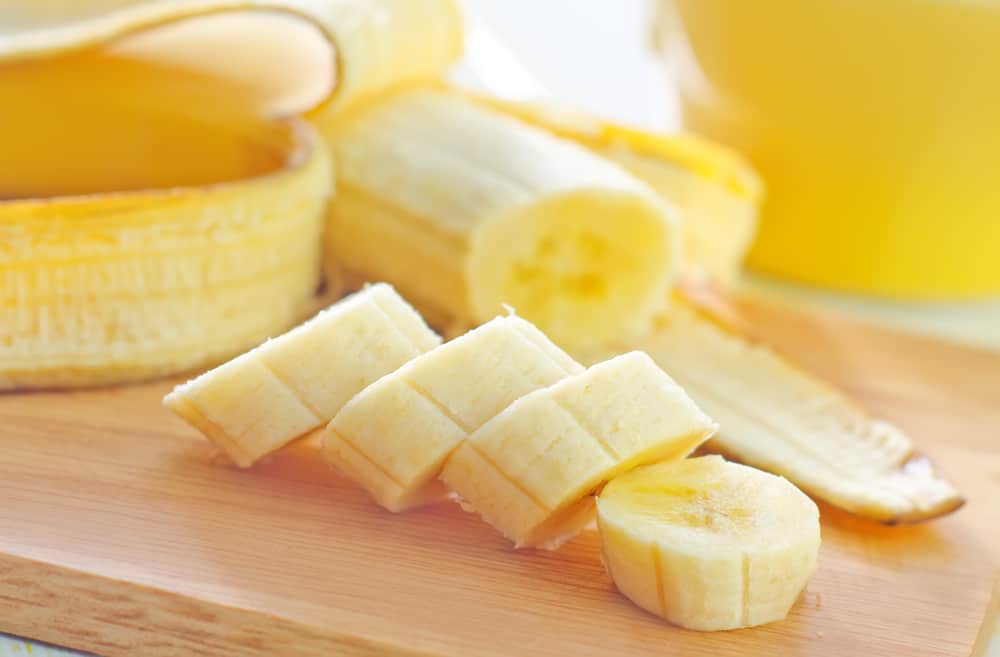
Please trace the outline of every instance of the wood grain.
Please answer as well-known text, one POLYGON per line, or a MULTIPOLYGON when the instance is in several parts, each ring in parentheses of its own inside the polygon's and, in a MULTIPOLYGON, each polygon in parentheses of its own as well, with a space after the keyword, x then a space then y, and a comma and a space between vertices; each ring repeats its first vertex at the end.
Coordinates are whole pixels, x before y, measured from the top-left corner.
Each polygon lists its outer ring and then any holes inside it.
POLYGON ((248 472, 236 471, 216 460, 207 442, 159 406, 171 382, 85 392, 24 394, 0 396, 0 630, 115 657, 401 655, 455 656, 650 655, 969 655, 991 598, 1000 542, 1000 356, 866 328, 831 317, 817 318, 759 306, 741 307, 758 332, 911 432, 922 448, 959 482, 970 503, 955 515, 924 526, 885 528, 822 507, 824 540, 820 570, 787 621, 751 630, 703 634, 676 629, 637 609, 616 592, 600 566, 598 536, 588 533, 556 552, 516 551, 475 517, 450 504, 396 516, 378 509, 358 490, 329 472, 306 441, 248 472))

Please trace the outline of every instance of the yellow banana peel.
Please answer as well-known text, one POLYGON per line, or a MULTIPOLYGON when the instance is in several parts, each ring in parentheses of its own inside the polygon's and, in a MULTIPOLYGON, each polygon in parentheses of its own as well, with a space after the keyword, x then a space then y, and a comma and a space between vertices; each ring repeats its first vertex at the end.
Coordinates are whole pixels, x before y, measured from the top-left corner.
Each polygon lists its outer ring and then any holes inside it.
POLYGON ((102 14, 64 3, 8 3, 5 9, 19 29, 0 35, 0 220, 0 389, 94 385, 137 380, 202 367, 240 352, 285 329, 311 308, 320 279, 320 241, 327 200, 334 188, 330 156, 311 124, 296 116, 300 113, 322 121, 364 98, 391 87, 437 77, 460 52, 461 19, 452 0, 203 0, 174 2, 102 3, 102 14))

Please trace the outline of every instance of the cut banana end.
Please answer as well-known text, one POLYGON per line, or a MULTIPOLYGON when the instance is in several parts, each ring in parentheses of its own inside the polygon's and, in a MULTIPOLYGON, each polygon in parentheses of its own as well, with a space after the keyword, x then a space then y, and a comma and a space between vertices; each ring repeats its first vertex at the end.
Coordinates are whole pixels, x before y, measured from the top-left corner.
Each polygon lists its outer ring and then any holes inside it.
POLYGON ((583 371, 583 367, 571 359, 534 326, 519 317, 500 317, 410 362, 361 391, 330 421, 324 439, 324 454, 336 469, 365 487, 382 506, 392 511, 399 511, 442 498, 447 492, 436 477, 449 454, 470 434, 521 396, 583 371))
POLYGON ((637 465, 686 456, 714 432, 715 425, 649 357, 636 351, 591 367, 585 372, 524 396, 477 430, 455 450, 442 471, 442 480, 467 504, 520 547, 556 547, 594 520, 592 493, 599 485, 637 465))
POLYGON ((718 455, 647 466, 611 481, 597 497, 598 520, 606 569, 620 591, 637 605, 680 626, 696 630, 724 630, 755 626, 784 618, 816 570, 820 536, 817 505, 786 480, 743 465, 727 463, 718 455))
POLYGON ((164 398, 164 404, 218 445, 234 463, 245 468, 297 437, 329 421, 347 401, 367 385, 441 343, 439 337, 429 329, 418 314, 387 284, 375 284, 341 301, 304 324, 180 386, 164 398))
POLYGON ((506 303, 561 344, 589 343, 647 331, 655 313, 665 305, 679 245, 674 214, 653 191, 619 167, 573 143, 453 93, 435 90, 419 90, 398 95, 325 128, 341 172, 325 239, 328 257, 368 279, 391 281, 425 313, 445 314, 460 325, 475 326, 495 316, 506 303))
POLYGON ((766 346, 753 343, 725 325, 720 318, 682 298, 677 298, 655 332, 641 339, 621 341, 604 350, 590 353, 573 352, 584 364, 630 349, 644 349, 684 387, 696 402, 720 424, 720 432, 707 447, 751 465, 784 476, 815 497, 854 514, 889 524, 918 522, 957 510, 965 501, 953 485, 937 473, 929 460, 918 453, 909 437, 889 422, 874 419, 838 390, 787 361, 766 346))
POLYGON ((602 121, 565 107, 536 103, 517 103, 478 96, 478 101, 506 112, 564 138, 570 139, 615 162, 646 183, 664 199, 680 211, 683 242, 682 268, 687 275, 708 275, 725 284, 736 279, 756 231, 759 208, 763 198, 763 184, 751 165, 739 154, 721 145, 691 134, 662 134, 646 132, 602 121))

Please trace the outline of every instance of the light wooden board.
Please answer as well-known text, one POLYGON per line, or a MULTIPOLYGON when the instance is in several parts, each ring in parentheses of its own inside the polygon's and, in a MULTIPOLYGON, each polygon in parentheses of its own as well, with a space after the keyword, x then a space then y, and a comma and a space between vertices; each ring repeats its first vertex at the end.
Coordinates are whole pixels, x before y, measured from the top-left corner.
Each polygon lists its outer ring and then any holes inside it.
POLYGON ((588 533, 556 552, 516 551, 479 520, 450 504, 397 516, 379 510, 359 491, 328 472, 308 445, 299 445, 248 473, 221 465, 198 435, 159 406, 171 382, 89 392, 0 395, 0 630, 113 657, 401 655, 478 656, 735 655, 900 655, 969 655, 990 603, 1000 540, 1000 356, 877 331, 832 318, 807 317, 775 309, 747 306, 743 310, 762 334, 911 432, 922 448, 959 482, 971 502, 957 514, 927 526, 894 528, 875 526, 822 507, 824 540, 819 571, 787 621, 752 630, 703 634, 676 629, 637 609, 616 593, 601 567, 597 535, 588 533))

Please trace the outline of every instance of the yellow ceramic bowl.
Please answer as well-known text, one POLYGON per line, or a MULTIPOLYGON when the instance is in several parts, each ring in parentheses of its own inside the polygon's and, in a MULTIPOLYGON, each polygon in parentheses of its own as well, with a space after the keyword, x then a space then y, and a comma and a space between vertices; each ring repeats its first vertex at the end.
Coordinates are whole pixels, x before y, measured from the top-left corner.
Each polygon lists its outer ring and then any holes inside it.
POLYGON ((932 299, 981 297, 1000 294, 1000 0, 665 0, 660 34, 679 81, 686 126, 743 150, 761 170, 769 191, 759 235, 748 264, 758 271, 821 286, 899 298, 932 299))

